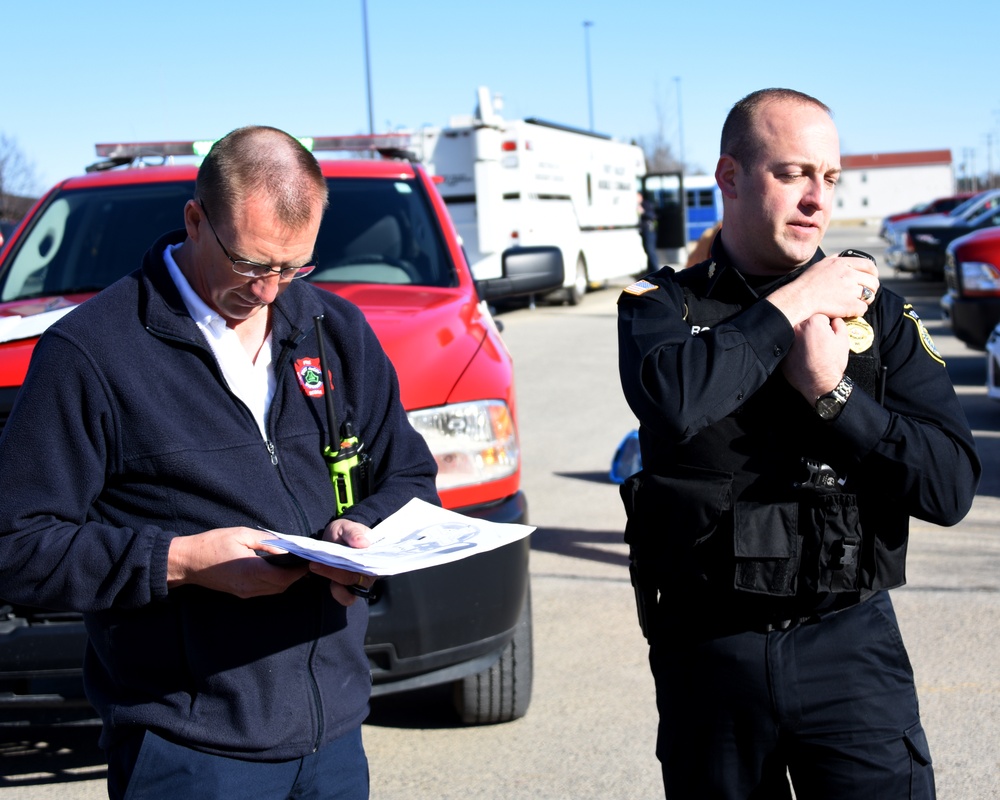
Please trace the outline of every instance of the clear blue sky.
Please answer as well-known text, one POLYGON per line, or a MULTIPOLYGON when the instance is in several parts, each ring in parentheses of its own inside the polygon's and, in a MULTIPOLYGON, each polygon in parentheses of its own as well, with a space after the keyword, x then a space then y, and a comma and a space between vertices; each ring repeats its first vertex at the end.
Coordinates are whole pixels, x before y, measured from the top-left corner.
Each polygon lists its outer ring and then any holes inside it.
MULTIPOLYGON (((751 90, 784 85, 813 94, 833 108, 845 154, 950 148, 957 165, 974 149, 976 172, 1000 171, 1000 88, 992 43, 1000 24, 1000 2, 980 0, 958 4, 842 0, 836 3, 639 0, 579 0, 575 2, 444 0, 367 0, 374 122, 377 131, 425 124, 444 125, 452 115, 472 113, 479 84, 503 95, 505 118, 535 116, 578 127, 589 127, 586 44, 589 37, 594 129, 621 138, 651 137, 658 129, 679 153, 678 116, 683 124, 683 154, 690 167, 714 171, 721 125, 730 105, 751 90), (583 21, 594 22, 586 36, 583 21)), ((0 0, 4 76, 0 90, 0 132, 14 139, 35 169, 41 189, 94 161, 96 142, 214 138, 247 123, 271 124, 303 137, 369 131, 361 0, 298 0, 283 3, 174 0, 146 4, 140 0, 0 0)))

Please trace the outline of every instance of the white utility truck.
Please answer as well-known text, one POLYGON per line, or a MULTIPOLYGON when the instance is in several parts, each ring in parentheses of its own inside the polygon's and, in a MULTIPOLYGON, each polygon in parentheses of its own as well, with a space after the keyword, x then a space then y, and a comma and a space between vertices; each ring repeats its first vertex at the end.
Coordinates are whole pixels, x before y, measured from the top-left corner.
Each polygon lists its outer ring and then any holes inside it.
POLYGON ((420 161, 435 179, 461 238, 474 278, 482 280, 501 276, 501 253, 513 246, 557 246, 562 252, 565 273, 563 295, 570 304, 578 304, 588 288, 602 285, 611 278, 645 273, 647 261, 639 231, 638 193, 646 167, 642 148, 606 136, 535 119, 504 120, 499 114, 499 103, 484 86, 479 88, 476 114, 452 118, 446 128, 431 127, 354 139, 370 141, 370 146, 385 155, 420 161))

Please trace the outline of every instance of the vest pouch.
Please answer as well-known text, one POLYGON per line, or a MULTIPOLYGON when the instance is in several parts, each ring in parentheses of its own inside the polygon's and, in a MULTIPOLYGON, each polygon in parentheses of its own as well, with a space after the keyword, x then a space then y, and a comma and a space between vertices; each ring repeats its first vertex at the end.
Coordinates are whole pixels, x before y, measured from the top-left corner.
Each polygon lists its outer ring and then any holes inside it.
POLYGON ((777 596, 795 596, 798 586, 798 576, 801 560, 801 542, 798 532, 799 504, 794 502, 768 503, 738 502, 735 507, 734 521, 735 589, 750 593, 777 596))
POLYGON ((815 593, 837 593, 858 591, 872 587, 863 585, 871 581, 858 578, 862 575, 863 539, 860 525, 856 496, 852 494, 831 494, 813 498, 809 505, 803 508, 804 530, 808 536, 805 547, 807 554, 804 558, 802 576, 807 589, 815 593))
POLYGON ((671 574, 703 575, 709 563, 715 561, 717 555, 708 556, 706 551, 713 548, 720 538, 714 535, 723 524, 727 529, 732 500, 732 474, 698 467, 680 467, 669 475, 654 474, 642 471, 626 480, 620 490, 628 518, 624 538, 638 557, 653 568, 660 577, 659 582, 671 574))

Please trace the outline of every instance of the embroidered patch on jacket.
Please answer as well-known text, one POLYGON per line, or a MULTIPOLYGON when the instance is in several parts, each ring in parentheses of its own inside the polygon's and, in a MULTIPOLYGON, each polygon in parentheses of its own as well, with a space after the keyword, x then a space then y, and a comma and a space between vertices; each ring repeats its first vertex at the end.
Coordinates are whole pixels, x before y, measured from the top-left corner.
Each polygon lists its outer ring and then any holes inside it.
POLYGON ((924 348, 930 356, 943 365, 946 365, 943 357, 937 349, 930 334, 927 330, 917 313, 913 308, 911 304, 904 305, 904 316, 912 321, 917 327, 920 340, 924 348))
POLYGON ((658 288, 658 286, 644 279, 636 282, 627 287, 624 288, 624 292, 639 296, 658 288))
POLYGON ((322 377, 322 368, 318 357, 304 357, 295 361, 295 370, 301 387, 307 397, 322 397, 324 393, 324 383, 322 377))

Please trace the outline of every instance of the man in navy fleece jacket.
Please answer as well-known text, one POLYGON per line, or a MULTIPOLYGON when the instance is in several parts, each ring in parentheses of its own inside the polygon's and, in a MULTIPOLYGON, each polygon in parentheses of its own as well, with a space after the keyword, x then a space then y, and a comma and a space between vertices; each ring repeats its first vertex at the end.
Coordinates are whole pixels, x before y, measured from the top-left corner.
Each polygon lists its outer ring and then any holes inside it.
POLYGON ((258 557, 267 528, 365 547, 369 528, 416 496, 436 503, 434 459, 404 414, 394 369, 358 308, 297 278, 309 272, 326 200, 326 184, 316 160, 290 136, 274 129, 253 127, 236 130, 216 144, 199 171, 195 196, 183 209, 185 229, 164 236, 149 249, 141 267, 59 321, 42 337, 0 444, 0 589, 11 602, 83 612, 89 635, 84 674, 88 696, 103 717, 102 743, 109 757, 109 795, 117 797, 367 798, 369 777, 359 729, 368 709, 370 675, 363 647, 368 607, 347 590, 360 576, 320 565, 282 567, 258 557), (303 359, 319 355, 313 318, 323 314, 322 328, 338 418, 349 419, 374 460, 374 492, 338 518, 322 447, 326 442, 324 402, 297 374, 303 359))

